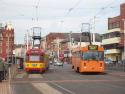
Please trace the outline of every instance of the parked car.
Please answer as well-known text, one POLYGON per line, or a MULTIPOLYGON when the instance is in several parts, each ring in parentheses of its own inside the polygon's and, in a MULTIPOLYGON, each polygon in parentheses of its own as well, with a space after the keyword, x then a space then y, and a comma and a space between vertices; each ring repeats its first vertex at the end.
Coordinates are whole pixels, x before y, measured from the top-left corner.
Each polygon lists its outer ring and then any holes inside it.
POLYGON ((105 64, 113 64, 113 61, 110 59, 106 59, 104 60, 105 64))
POLYGON ((49 63, 51 65, 54 63, 50 60, 49 63))
POLYGON ((61 62, 58 62, 54 63, 54 66, 63 66, 63 63, 61 62))
POLYGON ((118 64, 125 64, 125 59, 124 59, 120 61, 118 61, 118 64))

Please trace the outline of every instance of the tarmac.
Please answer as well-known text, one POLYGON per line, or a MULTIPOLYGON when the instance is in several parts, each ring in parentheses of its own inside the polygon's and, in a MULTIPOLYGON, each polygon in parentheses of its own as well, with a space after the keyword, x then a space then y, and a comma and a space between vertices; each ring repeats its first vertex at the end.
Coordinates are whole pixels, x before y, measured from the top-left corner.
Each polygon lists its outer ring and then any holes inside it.
MULTIPOLYGON (((13 91, 9 82, 7 81, 9 80, 2 80, 4 81, 0 82, 0 94, 13 94, 13 91)), ((121 77, 125 77, 125 72, 116 71, 106 70, 105 72, 109 74, 109 75, 121 77)))
POLYGON ((121 71, 118 71, 108 70, 105 72, 109 74, 109 75, 121 77, 125 77, 125 72, 121 71))

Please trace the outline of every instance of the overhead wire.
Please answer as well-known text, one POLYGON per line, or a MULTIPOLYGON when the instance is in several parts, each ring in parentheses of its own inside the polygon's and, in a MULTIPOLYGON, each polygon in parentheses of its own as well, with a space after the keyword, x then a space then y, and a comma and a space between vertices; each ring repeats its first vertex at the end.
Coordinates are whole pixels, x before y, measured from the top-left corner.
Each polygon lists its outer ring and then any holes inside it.
MULTIPOLYGON (((114 0, 111 2, 111 3, 101 8, 100 9, 94 16, 95 17, 90 18, 89 22, 90 20, 90 23, 93 19, 98 18, 96 17, 102 13, 102 11, 103 11, 108 8, 109 8, 110 4, 111 6, 114 2, 114 0)), ((111 8, 113 7, 110 7, 110 9, 111 8)))
POLYGON ((98 18, 96 17, 102 14, 101 13, 106 9, 108 8, 112 8, 114 7, 110 7, 114 2, 114 0, 111 2, 111 3, 101 8, 100 9, 93 17, 88 20, 89 23, 94 25, 91 25, 91 30, 93 27, 94 33, 95 31, 95 26, 96 22, 94 21, 98 18))
POLYGON ((73 7, 69 8, 67 13, 66 13, 65 17, 69 15, 71 11, 72 11, 80 4, 82 0, 80 0, 77 2, 76 3, 73 7))
POLYGON ((38 23, 38 11, 40 0, 38 0, 38 1, 35 7, 36 9, 36 20, 38 23))
POLYGON ((36 4, 32 7, 35 8, 35 14, 33 18, 32 16, 32 22, 33 20, 36 21, 37 25, 38 23, 38 19, 39 21, 38 14, 38 10, 40 2, 40 0, 37 0, 36 4))

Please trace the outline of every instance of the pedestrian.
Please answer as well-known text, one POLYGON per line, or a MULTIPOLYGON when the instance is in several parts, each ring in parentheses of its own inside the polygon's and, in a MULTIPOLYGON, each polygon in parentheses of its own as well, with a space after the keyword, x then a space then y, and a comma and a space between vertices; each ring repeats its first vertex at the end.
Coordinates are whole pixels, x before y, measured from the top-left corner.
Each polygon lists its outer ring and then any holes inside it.
POLYGON ((4 81, 4 69, 5 71, 3 60, 2 62, 2 58, 0 58, 0 81, 1 83, 3 79, 4 81))
POLYGON ((9 67, 7 62, 4 60, 4 78, 6 81, 8 74, 8 67, 9 67))

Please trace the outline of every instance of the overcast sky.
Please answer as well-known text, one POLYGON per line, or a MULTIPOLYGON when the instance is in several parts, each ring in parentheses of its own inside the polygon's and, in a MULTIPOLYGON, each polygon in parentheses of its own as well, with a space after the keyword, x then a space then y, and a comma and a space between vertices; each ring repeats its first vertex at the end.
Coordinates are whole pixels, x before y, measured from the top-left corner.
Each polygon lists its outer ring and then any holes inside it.
POLYGON ((81 27, 81 23, 88 23, 88 22, 93 25, 92 26, 91 32, 102 33, 106 33, 107 31, 107 18, 119 15, 120 11, 119 12, 120 4, 125 3, 125 0, 0 0, 0 23, 6 24, 7 22, 11 22, 15 30, 15 37, 16 35, 15 42, 18 43, 24 43, 24 35, 28 29, 29 32, 31 32, 31 28, 37 26, 42 28, 42 36, 44 36, 49 33, 52 32, 71 32, 69 31, 76 32, 80 32, 81 27), (93 21, 94 16, 96 16, 95 23, 95 31, 94 28, 94 19, 93 21), (38 18, 38 21, 36 21, 36 18, 38 18), (36 7, 37 5, 37 9, 36 7))

